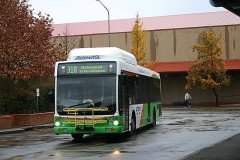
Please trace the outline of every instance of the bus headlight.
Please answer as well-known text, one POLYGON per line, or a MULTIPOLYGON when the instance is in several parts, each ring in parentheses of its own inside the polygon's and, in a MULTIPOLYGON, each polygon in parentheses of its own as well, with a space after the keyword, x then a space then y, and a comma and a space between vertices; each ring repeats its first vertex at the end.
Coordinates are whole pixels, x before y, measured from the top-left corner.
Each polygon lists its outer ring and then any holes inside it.
POLYGON ((119 123, 116 119, 113 123, 116 127, 119 123))
POLYGON ((59 127, 60 126, 60 122, 58 120, 56 123, 55 121, 55 126, 59 127))

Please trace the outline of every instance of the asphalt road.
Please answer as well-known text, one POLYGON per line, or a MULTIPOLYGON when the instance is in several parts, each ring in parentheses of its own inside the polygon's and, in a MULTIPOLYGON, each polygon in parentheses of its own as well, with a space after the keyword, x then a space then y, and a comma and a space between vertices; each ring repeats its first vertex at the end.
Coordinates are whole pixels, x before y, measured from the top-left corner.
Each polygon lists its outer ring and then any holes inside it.
POLYGON ((129 139, 128 138, 124 138, 116 140, 110 140, 105 137, 99 136, 86 136, 82 142, 73 142, 70 135, 55 135, 52 133, 52 129, 34 129, 29 131, 11 134, 6 134, 0 135, 0 159, 64 159, 99 160, 129 160, 154 160, 201 159, 239 159, 238 155, 240 138, 238 134, 240 133, 240 111, 207 111, 203 111, 183 109, 184 110, 172 110, 164 111, 162 119, 157 123, 157 127, 141 131, 129 139), (233 139, 229 138, 233 136, 233 139))

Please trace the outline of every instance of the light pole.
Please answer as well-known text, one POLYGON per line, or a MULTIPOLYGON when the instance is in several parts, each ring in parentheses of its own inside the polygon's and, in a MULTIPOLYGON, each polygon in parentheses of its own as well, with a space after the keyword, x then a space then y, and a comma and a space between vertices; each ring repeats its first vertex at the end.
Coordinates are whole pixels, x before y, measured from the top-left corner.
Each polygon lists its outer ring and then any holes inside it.
POLYGON ((99 2, 100 2, 103 7, 107 10, 108 16, 108 36, 109 38, 108 37, 109 41, 109 48, 111 46, 110 43, 110 16, 109 11, 105 5, 99 0, 95 0, 99 2))
POLYGON ((39 110, 39 101, 40 91, 38 87, 36 90, 36 99, 37 97, 36 101, 37 99, 36 107, 36 111, 38 114, 39 110))

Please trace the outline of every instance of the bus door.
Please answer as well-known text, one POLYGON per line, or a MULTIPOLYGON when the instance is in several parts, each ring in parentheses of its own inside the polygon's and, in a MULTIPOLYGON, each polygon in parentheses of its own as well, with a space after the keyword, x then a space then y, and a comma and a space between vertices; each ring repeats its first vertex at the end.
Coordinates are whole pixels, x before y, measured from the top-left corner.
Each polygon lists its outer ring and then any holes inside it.
POLYGON ((119 93, 120 99, 120 103, 119 103, 122 110, 123 122, 123 129, 124 131, 129 130, 129 99, 127 85, 127 76, 121 75, 120 78, 119 88, 120 94, 119 93))

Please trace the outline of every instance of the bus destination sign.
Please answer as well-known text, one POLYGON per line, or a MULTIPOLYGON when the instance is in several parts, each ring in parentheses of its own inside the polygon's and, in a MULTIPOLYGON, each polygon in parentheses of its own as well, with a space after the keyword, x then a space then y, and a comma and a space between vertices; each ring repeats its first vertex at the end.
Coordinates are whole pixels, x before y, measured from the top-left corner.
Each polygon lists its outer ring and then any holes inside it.
POLYGON ((58 65, 58 75, 71 75, 88 74, 111 74, 116 73, 116 63, 114 62, 105 62, 99 63, 93 62, 95 63, 63 63, 58 65))

